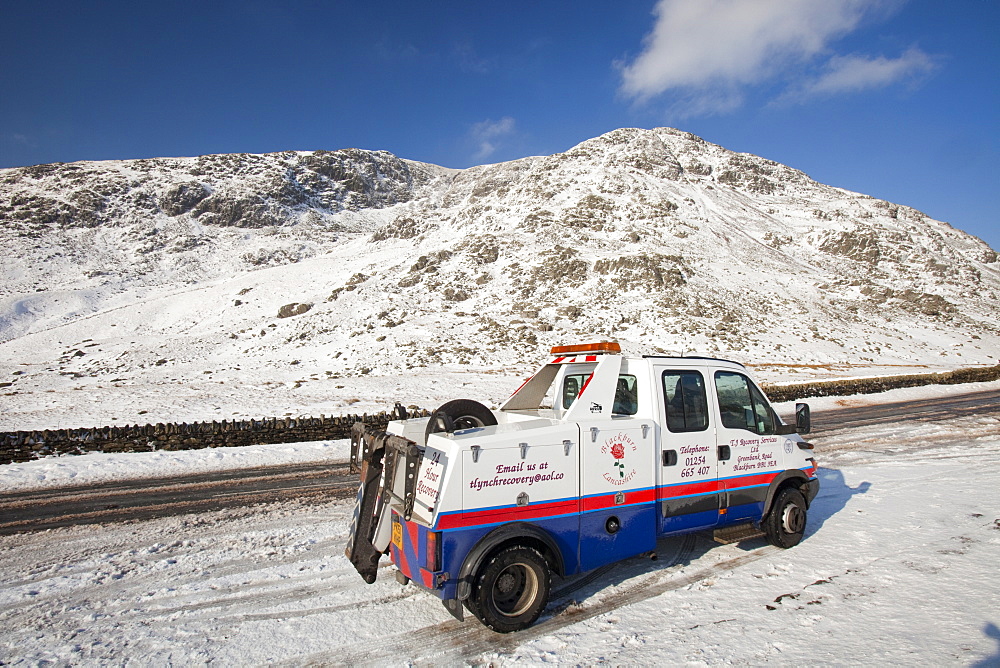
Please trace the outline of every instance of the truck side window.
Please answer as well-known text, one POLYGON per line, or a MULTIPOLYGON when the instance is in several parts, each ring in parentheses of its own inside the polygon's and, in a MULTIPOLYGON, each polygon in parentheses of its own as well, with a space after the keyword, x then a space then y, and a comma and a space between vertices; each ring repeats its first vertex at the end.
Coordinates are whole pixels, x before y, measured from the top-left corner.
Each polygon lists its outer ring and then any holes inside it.
POLYGON ((760 435, 774 434, 774 422, 768 404, 763 396, 745 375, 732 372, 719 371, 714 375, 717 390, 722 423, 724 427, 732 429, 744 429, 760 435))
POLYGON ((563 409, 568 409, 577 396, 584 380, 586 376, 580 375, 574 375, 565 377, 563 388, 563 394, 562 405, 563 409))
POLYGON ((708 417, 705 384, 701 373, 694 371, 665 371, 662 376, 668 430, 675 433, 701 431, 708 428, 708 417))
POLYGON ((618 380, 612 413, 622 415, 635 415, 638 409, 637 390, 637 384, 636 377, 632 375, 621 374, 618 380))
POLYGON ((580 373, 568 376, 563 380, 563 408, 568 408, 576 399, 579 394, 581 389, 590 377, 590 373, 580 373))
MULTIPOLYGON (((618 380, 612 413, 622 415, 635 415, 638 409, 637 390, 637 381, 635 375, 621 374, 618 380)), ((562 409, 568 409, 592 374, 575 374, 566 376, 563 382, 562 395, 562 409)))

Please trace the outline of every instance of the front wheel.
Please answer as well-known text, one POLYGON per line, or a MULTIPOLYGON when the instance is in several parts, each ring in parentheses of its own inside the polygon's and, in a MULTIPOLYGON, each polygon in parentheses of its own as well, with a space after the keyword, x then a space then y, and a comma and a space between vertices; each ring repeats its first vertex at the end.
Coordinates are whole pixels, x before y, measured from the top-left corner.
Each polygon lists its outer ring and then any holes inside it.
POLYGON ((505 549, 495 555, 481 568, 467 606, 486 626, 500 633, 508 633, 526 628, 535 622, 547 604, 550 590, 550 573, 544 557, 531 547, 514 546, 505 549))
POLYGON ((806 504, 805 499, 800 491, 789 486, 780 491, 768 515, 762 523, 762 527, 768 541, 773 545, 783 548, 789 548, 798 544, 803 537, 807 516, 806 504))

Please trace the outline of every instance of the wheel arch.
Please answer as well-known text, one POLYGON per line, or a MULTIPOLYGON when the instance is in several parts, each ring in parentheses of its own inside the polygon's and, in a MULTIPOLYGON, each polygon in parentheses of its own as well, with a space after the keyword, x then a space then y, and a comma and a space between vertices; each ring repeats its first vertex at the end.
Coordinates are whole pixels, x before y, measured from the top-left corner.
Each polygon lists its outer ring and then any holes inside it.
POLYGON ((524 522, 516 522, 498 527, 479 540, 468 553, 459 572, 457 598, 465 601, 471 594, 473 581, 481 566, 493 555, 510 546, 519 545, 536 549, 543 557, 551 570, 560 576, 564 575, 564 560, 557 543, 547 531, 535 525, 524 522))
MULTIPOLYGON (((802 488, 808 484, 809 480, 807 476, 800 470, 785 470, 773 479, 769 486, 761 516, 763 519, 770 511, 774 500, 779 492, 786 487, 791 487, 802 491, 802 488)), ((810 503, 810 495, 803 493, 806 503, 807 509, 810 503)))

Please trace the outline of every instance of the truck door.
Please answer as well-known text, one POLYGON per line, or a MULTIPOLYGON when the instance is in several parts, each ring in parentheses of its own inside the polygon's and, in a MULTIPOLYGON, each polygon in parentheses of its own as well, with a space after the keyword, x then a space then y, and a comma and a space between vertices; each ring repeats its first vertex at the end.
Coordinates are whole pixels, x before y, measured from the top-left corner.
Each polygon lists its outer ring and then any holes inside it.
POLYGON ((640 419, 637 415, 653 417, 648 398, 643 399, 637 376, 622 367, 620 358, 610 357, 593 368, 582 365, 569 371, 563 376, 560 397, 565 413, 563 417, 576 423, 580 431, 580 569, 587 570, 654 549, 656 545, 656 435, 654 419, 640 419))
POLYGON ((719 521, 720 491, 718 477, 718 455, 714 435, 710 428, 710 417, 705 375, 701 370, 689 369, 680 370, 655 368, 662 406, 659 450, 656 465, 658 476, 657 490, 659 531, 665 533, 712 527, 719 521))
POLYGON ((653 421, 631 418, 639 409, 636 391, 637 377, 623 372, 619 377, 610 418, 580 421, 581 501, 580 550, 581 570, 589 570, 614 561, 655 549, 656 539, 655 501, 655 426, 653 421))
POLYGON ((781 458, 779 438, 775 434, 773 414, 764 396, 748 377, 735 371, 716 370, 714 374, 718 416, 717 443, 719 451, 719 475, 725 494, 722 501, 723 523, 732 523, 760 518, 770 481, 781 471, 781 458))

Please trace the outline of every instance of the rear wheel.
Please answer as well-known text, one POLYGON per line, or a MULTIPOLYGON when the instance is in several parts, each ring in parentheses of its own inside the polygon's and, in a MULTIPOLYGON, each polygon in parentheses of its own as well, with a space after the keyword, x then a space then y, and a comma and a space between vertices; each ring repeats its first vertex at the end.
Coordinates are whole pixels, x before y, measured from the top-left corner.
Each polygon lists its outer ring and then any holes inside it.
POLYGON ((768 515, 762 523, 762 527, 768 541, 773 545, 784 548, 789 548, 798 544, 803 536, 807 518, 806 504, 805 499, 800 491, 791 487, 786 487, 779 492, 768 515))
POLYGON ((500 633, 508 633, 526 628, 535 622, 547 604, 550 590, 550 573, 544 557, 531 547, 514 546, 505 549, 493 556, 480 570, 471 595, 465 606, 488 627, 500 633))

